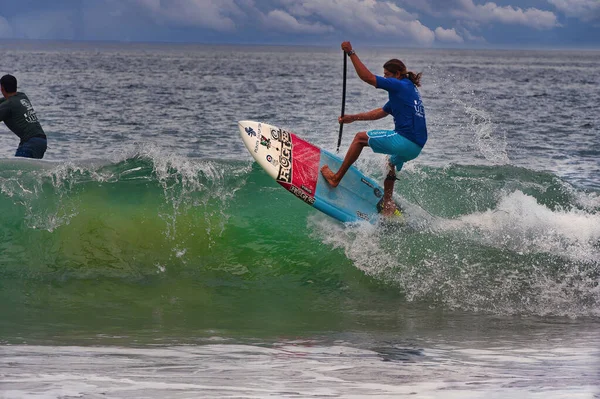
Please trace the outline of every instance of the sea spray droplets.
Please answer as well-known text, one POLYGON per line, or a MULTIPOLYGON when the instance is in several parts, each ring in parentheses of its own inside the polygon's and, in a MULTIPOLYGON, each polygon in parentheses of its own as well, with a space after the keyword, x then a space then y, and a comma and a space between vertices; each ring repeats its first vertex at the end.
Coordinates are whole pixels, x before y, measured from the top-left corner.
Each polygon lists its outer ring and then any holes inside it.
POLYGON ((600 194, 596 192, 574 192, 573 194, 578 205, 584 208, 586 211, 593 212, 596 214, 600 214, 600 194))
MULTIPOLYGON (((476 86, 464 75, 453 73, 447 73, 446 69, 438 70, 430 65, 422 92, 428 111, 427 118, 430 140, 424 149, 429 159, 436 158, 443 162, 462 160, 466 158, 465 151, 476 151, 475 157, 481 156, 491 163, 498 164, 504 164, 509 162, 508 155, 506 149, 507 145, 506 134, 498 134, 496 125, 492 121, 492 116, 484 106, 490 101, 486 96, 486 91, 475 91, 476 86)), ((471 159, 473 155, 466 156, 471 159)))
POLYGON ((314 226, 313 235, 319 238, 326 244, 330 245, 336 249, 341 248, 346 256, 354 262, 356 267, 368 275, 385 279, 395 279, 396 275, 390 272, 398 266, 398 258, 387 252, 380 246, 380 242, 373 236, 377 235, 377 228, 369 223, 357 223, 344 225, 330 218, 321 215, 317 216, 315 215, 309 219, 309 223, 314 226))
POLYGON ((51 232, 59 227, 69 223, 71 219, 77 215, 77 204, 71 200, 71 194, 80 180, 87 180, 91 177, 81 178, 86 175, 90 175, 86 169, 71 163, 57 164, 42 163, 30 165, 15 162, 14 168, 7 165, 2 168, 2 174, 6 176, 0 177, 0 192, 12 198, 15 204, 24 207, 25 211, 24 219, 28 228, 44 230, 51 232))
POLYGON ((510 162, 507 152, 507 146, 506 135, 495 132, 495 127, 488 112, 468 105, 458 100, 454 101, 463 105, 466 113, 471 118, 471 122, 468 126, 473 132, 475 141, 475 145, 478 150, 487 160, 496 164, 506 164, 510 162))
POLYGON ((210 247, 214 242, 215 237, 213 231, 219 237, 224 230, 228 220, 227 206, 228 202, 239 188, 245 184, 245 180, 238 177, 247 174, 251 166, 237 167, 233 165, 226 165, 212 161, 192 159, 172 154, 165 155, 156 146, 143 146, 140 151, 139 156, 151 160, 155 176, 163 190, 169 209, 160 215, 167 224, 165 234, 168 239, 177 241, 177 228, 179 216, 193 208, 201 208, 205 221, 205 227, 210 247), (217 208, 208 206, 214 203, 218 203, 217 208), (208 210, 213 208, 218 210, 208 210))

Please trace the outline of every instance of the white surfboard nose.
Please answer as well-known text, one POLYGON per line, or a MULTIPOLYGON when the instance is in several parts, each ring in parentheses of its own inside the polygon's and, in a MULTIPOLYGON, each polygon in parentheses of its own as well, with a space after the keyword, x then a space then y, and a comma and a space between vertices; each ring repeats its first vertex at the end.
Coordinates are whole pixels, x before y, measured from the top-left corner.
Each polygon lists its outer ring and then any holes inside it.
POLYGON ((248 121, 238 121, 238 128, 240 132, 240 134, 244 131, 248 121))
POLYGON ((252 135, 252 132, 256 132, 257 127, 259 123, 252 121, 247 120, 243 121, 238 121, 238 126, 240 133, 243 139, 249 135, 252 135))
POLYGON ((238 125, 240 129, 244 129, 247 127, 252 127, 258 124, 257 122, 248 120, 243 120, 245 121, 238 121, 238 125))
POLYGON ((256 144, 258 139, 259 123, 257 122, 251 121, 245 120, 247 121, 239 121, 238 126, 240 135, 247 149, 252 152, 256 147, 256 144))

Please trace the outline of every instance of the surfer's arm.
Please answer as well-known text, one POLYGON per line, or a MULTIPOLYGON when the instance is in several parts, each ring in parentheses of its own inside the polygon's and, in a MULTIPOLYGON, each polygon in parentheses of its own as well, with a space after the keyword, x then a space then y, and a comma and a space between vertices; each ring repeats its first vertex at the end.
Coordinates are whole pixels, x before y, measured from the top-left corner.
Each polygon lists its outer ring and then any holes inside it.
POLYGON ((365 66, 354 51, 350 42, 347 41, 342 43, 342 50, 345 52, 352 62, 355 69, 360 79, 369 84, 376 87, 376 78, 374 74, 365 66))
POLYGON ((368 121, 381 119, 387 116, 389 114, 382 109, 384 108, 379 108, 374 110, 358 114, 351 114, 343 116, 338 119, 340 123, 351 123, 355 121, 362 120, 368 121))
POLYGON ((0 121, 4 121, 10 114, 10 110, 9 103, 4 101, 0 101, 0 121))
POLYGON ((376 77, 361 61, 356 53, 352 53, 349 57, 352 62, 355 69, 360 79, 369 84, 376 87, 377 82, 376 77))

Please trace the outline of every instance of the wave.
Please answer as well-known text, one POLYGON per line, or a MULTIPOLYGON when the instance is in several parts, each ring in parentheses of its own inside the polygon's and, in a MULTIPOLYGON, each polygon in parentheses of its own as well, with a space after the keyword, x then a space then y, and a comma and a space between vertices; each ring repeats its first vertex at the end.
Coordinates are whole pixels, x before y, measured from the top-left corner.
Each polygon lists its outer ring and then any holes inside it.
MULTIPOLYGON (((406 210, 406 226, 343 225, 307 206, 279 187, 260 168, 249 162, 166 157, 157 152, 145 152, 118 161, 50 162, 11 159, 0 161, 0 277, 4 280, 50 282, 91 279, 126 281, 136 285, 166 276, 182 286, 192 277, 204 281, 217 278, 220 284, 257 285, 281 288, 315 283, 327 296, 348 285, 347 275, 364 275, 357 285, 382 285, 407 300, 472 311, 545 315, 600 316, 600 193, 576 188, 552 174, 508 166, 451 165, 445 168, 410 165, 396 186, 399 201, 406 210)), ((379 170, 368 171, 377 178, 384 177, 379 170)))

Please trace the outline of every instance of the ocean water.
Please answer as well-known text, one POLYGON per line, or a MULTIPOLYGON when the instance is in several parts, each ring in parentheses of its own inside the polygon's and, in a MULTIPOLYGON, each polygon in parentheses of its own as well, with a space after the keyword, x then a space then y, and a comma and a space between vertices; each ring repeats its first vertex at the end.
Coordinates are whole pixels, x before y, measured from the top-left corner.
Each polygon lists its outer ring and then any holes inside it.
MULTIPOLYGON (((362 61, 377 74, 388 58, 402 58, 411 70, 423 72, 423 89, 430 139, 421 155, 401 171, 394 195, 407 211, 404 226, 342 225, 292 197, 254 164, 239 138, 237 120, 253 119, 283 127, 330 151, 335 151, 341 102, 342 54, 337 48, 93 43, 0 42, 2 70, 17 75, 20 90, 28 94, 49 137, 49 149, 43 162, 13 158, 18 138, 3 127, 0 140, 0 398, 224 398, 311 397, 522 398, 600 398, 600 52, 546 51, 424 50, 356 47, 362 61)), ((387 95, 361 82, 349 68, 346 113, 356 113, 382 107, 387 95)), ((385 175, 385 159, 366 148, 356 166, 378 180, 385 175)), ((357 131, 393 126, 391 119, 345 125, 342 156, 357 131)))

